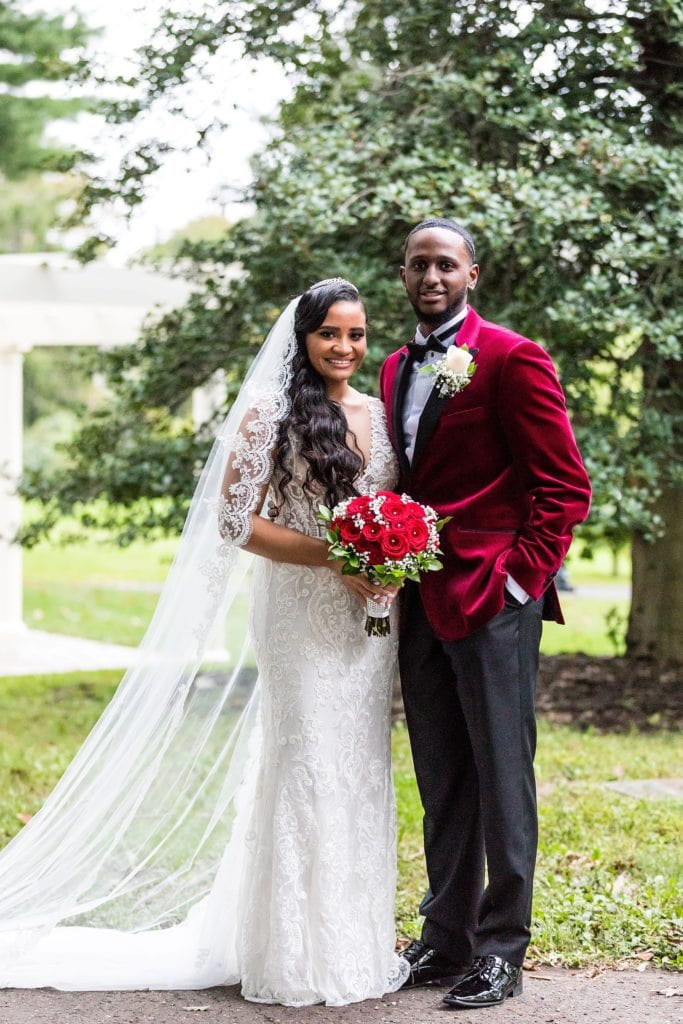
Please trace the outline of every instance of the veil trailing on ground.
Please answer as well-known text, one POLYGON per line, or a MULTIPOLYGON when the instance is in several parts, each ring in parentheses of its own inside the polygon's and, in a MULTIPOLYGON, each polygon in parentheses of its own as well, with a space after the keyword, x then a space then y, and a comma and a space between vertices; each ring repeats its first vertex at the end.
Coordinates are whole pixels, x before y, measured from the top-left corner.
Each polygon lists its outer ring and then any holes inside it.
POLYGON ((196 489, 176 557, 134 666, 127 672, 114 697, 44 806, 0 855, 0 986, 75 988, 195 988, 238 980, 230 934, 238 892, 240 835, 249 798, 250 765, 258 750, 258 684, 246 627, 246 576, 251 557, 239 549, 249 538, 251 517, 272 471, 272 454, 280 422, 289 409, 288 387, 296 344, 294 329, 297 298, 288 305, 268 335, 215 442, 196 489), (229 666, 218 682, 206 669, 213 626, 228 623, 229 666))

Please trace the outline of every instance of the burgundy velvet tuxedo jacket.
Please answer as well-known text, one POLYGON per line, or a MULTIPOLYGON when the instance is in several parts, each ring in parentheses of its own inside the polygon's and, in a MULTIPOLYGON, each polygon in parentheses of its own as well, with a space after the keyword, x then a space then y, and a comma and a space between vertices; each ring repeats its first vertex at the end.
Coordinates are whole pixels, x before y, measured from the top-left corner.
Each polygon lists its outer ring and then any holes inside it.
POLYGON ((408 378, 409 355, 405 347, 387 357, 380 374, 381 393, 386 409, 390 435, 402 467, 399 488, 451 520, 441 532, 444 570, 424 574, 419 587, 425 610, 436 635, 443 640, 458 640, 476 631, 503 609, 505 580, 508 573, 536 600, 545 594, 544 617, 564 622, 553 580, 570 546, 572 529, 588 515, 591 488, 567 416, 564 396, 551 359, 538 344, 494 323, 486 322, 471 308, 454 342, 476 350, 476 372, 462 393, 442 398, 433 389, 420 419, 412 465, 408 464, 403 443, 402 410, 408 378))

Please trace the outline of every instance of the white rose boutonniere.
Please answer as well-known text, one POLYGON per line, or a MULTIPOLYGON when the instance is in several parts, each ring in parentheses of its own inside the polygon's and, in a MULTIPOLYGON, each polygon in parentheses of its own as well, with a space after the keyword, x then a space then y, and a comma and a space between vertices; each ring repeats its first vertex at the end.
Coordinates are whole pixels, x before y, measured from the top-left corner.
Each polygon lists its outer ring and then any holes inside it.
POLYGON ((470 350, 467 345, 457 346, 453 344, 448 349, 443 358, 437 362, 421 368, 419 372, 433 373, 435 377, 435 385, 441 397, 451 397, 461 392, 470 382, 477 368, 474 358, 478 350, 474 349, 470 350))

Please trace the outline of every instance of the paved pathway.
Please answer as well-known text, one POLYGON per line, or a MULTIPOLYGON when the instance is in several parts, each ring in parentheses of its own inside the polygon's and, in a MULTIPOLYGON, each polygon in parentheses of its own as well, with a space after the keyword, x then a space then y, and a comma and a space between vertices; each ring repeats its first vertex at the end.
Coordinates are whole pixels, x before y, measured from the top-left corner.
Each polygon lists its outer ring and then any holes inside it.
POLYGON ((525 973, 525 991, 522 998, 508 999, 504 1006, 484 1011, 442 1011, 439 989, 420 989, 340 1008, 318 1006, 299 1009, 243 1002, 237 988, 212 989, 201 992, 63 993, 50 990, 20 991, 0 991, 0 1019, 3 1024, 195 1024, 371 1024, 444 1024, 450 1018, 454 1024, 561 1024, 680 1024, 683 1007, 683 985, 677 975, 661 971, 609 971, 590 976, 590 972, 570 972, 553 967, 525 973))
POLYGON ((54 674, 78 671, 95 671, 119 668, 124 669, 133 664, 137 652, 135 648, 64 635, 29 629, 25 629, 10 635, 5 634, 0 637, 0 676, 12 676, 54 674))
MULTIPOLYGON (((35 630, 25 629, 10 636, 0 634, 0 677, 8 677, 97 671, 129 668, 134 664, 138 654, 138 648, 100 642, 94 640, 35 630)), ((207 662, 222 663, 228 660, 228 653, 223 650, 210 650, 205 653, 207 662)))
POLYGON ((630 599, 631 593, 631 587, 629 583, 615 581, 614 583, 591 583, 579 584, 570 592, 564 592, 560 594, 561 601, 575 599, 611 599, 613 600, 630 599))

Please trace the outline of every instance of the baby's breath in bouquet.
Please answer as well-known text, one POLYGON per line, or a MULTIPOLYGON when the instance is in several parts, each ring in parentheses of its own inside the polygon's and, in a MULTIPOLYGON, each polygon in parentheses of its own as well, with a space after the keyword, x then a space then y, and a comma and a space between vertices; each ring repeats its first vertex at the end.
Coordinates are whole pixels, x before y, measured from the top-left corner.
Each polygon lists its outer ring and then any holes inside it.
MULTIPOLYGON (((332 509, 321 505, 319 518, 326 526, 326 536, 329 546, 329 558, 342 561, 342 573, 347 575, 365 573, 371 581, 384 586, 394 583, 400 585, 407 579, 419 582, 421 572, 441 570, 439 532, 449 519, 440 519, 432 508, 414 501, 408 496, 384 490, 371 495, 360 495, 341 502, 332 509)), ((389 610, 368 599, 366 629, 369 636, 385 636, 390 633, 389 610)))

